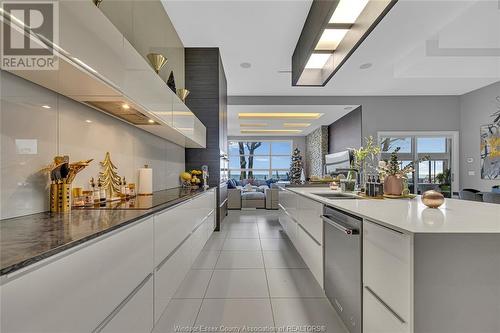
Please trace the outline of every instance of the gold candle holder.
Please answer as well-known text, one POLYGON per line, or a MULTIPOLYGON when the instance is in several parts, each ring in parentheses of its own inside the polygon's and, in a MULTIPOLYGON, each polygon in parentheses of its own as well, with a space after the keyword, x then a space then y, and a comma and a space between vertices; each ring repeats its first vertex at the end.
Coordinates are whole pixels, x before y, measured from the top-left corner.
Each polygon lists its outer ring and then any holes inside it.
POLYGON ((183 88, 181 89, 177 89, 177 94, 178 96, 182 101, 184 104, 186 101, 187 96, 191 93, 190 92, 188 89, 183 88))
POLYGON ((159 74, 159 72, 164 66, 168 61, 166 57, 165 57, 161 54, 155 53, 151 53, 147 55, 147 57, 156 73, 159 74))

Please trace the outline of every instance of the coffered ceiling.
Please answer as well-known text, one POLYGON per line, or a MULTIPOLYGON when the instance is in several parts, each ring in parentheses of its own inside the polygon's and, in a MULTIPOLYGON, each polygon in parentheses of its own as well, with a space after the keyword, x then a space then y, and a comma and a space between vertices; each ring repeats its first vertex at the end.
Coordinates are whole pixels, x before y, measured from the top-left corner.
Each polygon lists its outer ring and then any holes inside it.
POLYGON ((167 11, 185 47, 220 47, 228 83, 228 94, 233 96, 240 95, 313 95, 460 95, 500 80, 500 5, 498 0, 399 0, 389 13, 325 87, 292 87, 290 75, 291 57, 311 4, 311 0, 280 0, 276 1, 236 0, 216 1, 162 0, 167 11))

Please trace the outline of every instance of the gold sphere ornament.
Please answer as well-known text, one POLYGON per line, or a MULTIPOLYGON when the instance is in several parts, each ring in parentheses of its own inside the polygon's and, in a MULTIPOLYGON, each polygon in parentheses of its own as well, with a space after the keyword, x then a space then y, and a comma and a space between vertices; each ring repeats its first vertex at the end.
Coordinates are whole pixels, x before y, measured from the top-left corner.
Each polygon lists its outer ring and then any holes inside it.
POLYGON ((441 206, 444 203, 445 199, 442 193, 433 190, 429 190, 429 191, 424 192, 421 198, 424 205, 425 205, 430 208, 437 208, 441 206))

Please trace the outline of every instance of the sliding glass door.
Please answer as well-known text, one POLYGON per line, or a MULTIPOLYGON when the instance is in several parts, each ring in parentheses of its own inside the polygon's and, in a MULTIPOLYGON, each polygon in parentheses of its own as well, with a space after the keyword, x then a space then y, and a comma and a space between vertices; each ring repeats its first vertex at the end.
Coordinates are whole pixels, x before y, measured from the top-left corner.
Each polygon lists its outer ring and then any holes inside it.
POLYGON ((457 167, 454 162, 454 156, 457 152, 458 142, 454 142, 458 137, 457 133, 451 132, 416 133, 406 132, 379 132, 379 138, 382 150, 381 155, 381 159, 386 160, 390 159, 390 155, 398 146, 400 149, 398 154, 400 166, 404 166, 413 161, 428 157, 428 160, 423 161, 415 165, 415 172, 407 175, 410 192, 417 194, 421 194, 428 190, 436 190, 441 192, 447 197, 451 197, 455 174, 457 167))

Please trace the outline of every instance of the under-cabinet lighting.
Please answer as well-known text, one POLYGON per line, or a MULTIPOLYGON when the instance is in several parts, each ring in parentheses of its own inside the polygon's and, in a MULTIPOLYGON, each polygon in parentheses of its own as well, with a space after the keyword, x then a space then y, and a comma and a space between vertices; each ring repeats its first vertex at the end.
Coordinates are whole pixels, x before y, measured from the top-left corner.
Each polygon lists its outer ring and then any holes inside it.
POLYGON ((266 130, 263 129, 259 130, 240 130, 240 133, 247 134, 269 134, 278 133, 282 134, 284 133, 295 134, 302 133, 302 130, 281 129, 273 130, 266 130))
POLYGON ((326 63, 331 55, 332 54, 326 53, 312 53, 305 67, 307 69, 319 69, 323 68, 326 63))
POLYGON ((369 0, 340 0, 340 1, 335 10, 329 22, 330 23, 355 23, 355 22, 368 3, 369 0))
POLYGON ((239 113, 239 118, 242 119, 318 119, 323 116, 323 113, 239 113))
POLYGON ((148 123, 152 124, 156 122, 152 119, 150 119, 149 118, 148 123))
POLYGON ((51 109, 51 106, 47 105, 42 105, 42 108, 49 109, 51 109))
POLYGON ((338 46, 349 30, 350 29, 325 29, 315 49, 316 50, 335 50, 338 46))
POLYGON ((127 103, 123 103, 122 106, 122 108, 126 110, 130 109, 130 107, 127 103))
POLYGON ((88 120, 85 120, 86 123, 92 123, 92 120, 86 119, 88 120))

